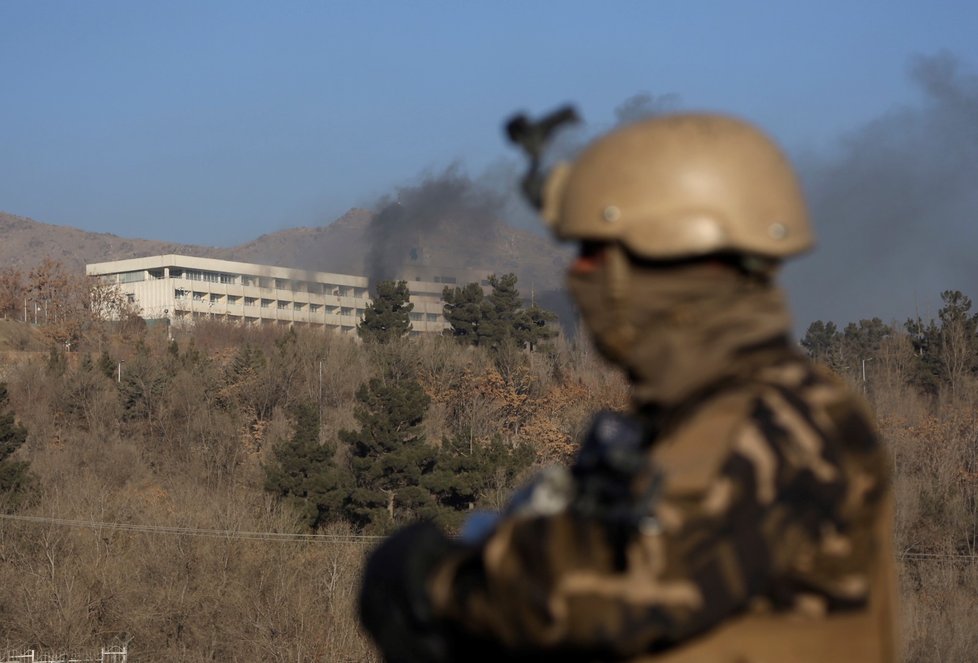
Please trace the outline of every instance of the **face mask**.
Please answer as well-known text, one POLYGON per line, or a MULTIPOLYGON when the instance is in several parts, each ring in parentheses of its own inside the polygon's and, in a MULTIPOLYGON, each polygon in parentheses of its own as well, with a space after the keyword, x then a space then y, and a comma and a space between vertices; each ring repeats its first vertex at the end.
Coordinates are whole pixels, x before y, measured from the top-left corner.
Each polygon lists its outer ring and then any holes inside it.
POLYGON ((628 269, 624 284, 611 287, 609 270, 604 266, 586 274, 570 273, 568 287, 578 306, 598 350, 608 359, 626 370, 633 384, 633 395, 638 402, 665 405, 676 404, 694 391, 741 369, 744 349, 787 335, 791 325, 780 291, 769 283, 743 275, 718 265, 701 263, 667 268, 647 268, 633 265, 628 269), (621 302, 616 304, 608 292, 620 292, 621 302))

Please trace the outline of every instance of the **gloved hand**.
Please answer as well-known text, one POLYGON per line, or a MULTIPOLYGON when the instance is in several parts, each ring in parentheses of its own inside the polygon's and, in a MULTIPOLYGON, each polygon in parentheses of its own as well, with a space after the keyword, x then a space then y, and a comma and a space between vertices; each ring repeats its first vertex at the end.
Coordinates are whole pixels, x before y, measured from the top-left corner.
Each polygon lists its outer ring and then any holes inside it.
POLYGON ((425 584, 429 575, 454 545, 432 522, 421 522, 401 529, 387 539, 370 554, 365 567, 359 605, 361 623, 373 638, 387 663, 449 663, 451 646, 447 630, 435 618, 425 584))

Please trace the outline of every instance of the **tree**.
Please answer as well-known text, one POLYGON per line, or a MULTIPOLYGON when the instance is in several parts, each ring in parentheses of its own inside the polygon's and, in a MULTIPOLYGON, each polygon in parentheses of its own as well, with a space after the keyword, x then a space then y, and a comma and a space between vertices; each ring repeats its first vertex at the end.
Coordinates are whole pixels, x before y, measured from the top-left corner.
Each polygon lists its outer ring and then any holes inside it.
POLYGON ((445 332, 461 343, 485 347, 498 351, 511 346, 533 349, 541 342, 553 337, 557 333, 548 325, 556 319, 556 315, 535 305, 525 310, 520 299, 516 275, 511 273, 498 277, 492 274, 487 279, 492 291, 487 297, 478 283, 471 283, 462 288, 444 288, 442 297, 445 302, 443 314, 452 327, 445 332))
POLYGON ((948 386, 954 394, 964 379, 970 377, 978 367, 978 314, 971 313, 972 300, 958 290, 948 290, 941 293, 943 305, 938 314, 938 321, 931 320, 926 322, 919 318, 908 320, 905 326, 911 338, 917 359, 916 371, 913 381, 918 387, 929 393, 936 393, 940 385, 948 386))
POLYGON ((357 391, 354 417, 361 426, 357 431, 341 430, 338 437, 349 446, 351 469, 355 485, 347 505, 348 518, 358 526, 382 530, 414 518, 434 516, 437 506, 433 496, 422 484, 423 476, 432 472, 436 462, 436 450, 426 443, 421 424, 427 411, 430 400, 416 380, 410 377, 398 377, 386 373, 384 379, 373 378, 357 391))
POLYGON ((847 375, 853 382, 862 382, 870 367, 879 354, 881 346, 886 339, 894 333, 893 329, 877 317, 870 319, 863 319, 856 323, 848 323, 841 332, 833 322, 814 321, 809 327, 800 344, 807 350, 810 357, 825 364, 841 374, 847 375))
POLYGON ((443 333, 453 337, 462 344, 473 345, 479 345, 480 328, 483 316, 482 308, 484 297, 484 292, 479 284, 472 282, 461 288, 457 287, 451 288, 447 286, 443 289, 442 298, 445 303, 443 310, 443 315, 451 326, 443 333))
POLYGON ((341 517, 343 505, 350 488, 346 473, 339 469, 334 461, 335 445, 320 444, 319 436, 318 410, 315 404, 301 403, 295 407, 295 431, 288 442, 274 449, 273 455, 275 462, 266 467, 266 490, 276 493, 296 506, 308 526, 313 529, 341 517))
POLYGON ((425 485, 435 496, 442 509, 437 518, 445 525, 451 528, 458 527, 466 514, 491 491, 501 486, 510 486, 517 475, 532 463, 534 455, 529 446, 510 447, 498 439, 482 445, 473 445, 471 440, 462 435, 457 435, 443 442, 439 452, 436 469, 425 477, 425 485))
POLYGON ((20 319, 26 307, 26 286, 21 272, 12 268, 0 269, 0 317, 7 319, 20 319))
POLYGON ((415 305, 409 301, 410 294, 406 281, 383 280, 377 283, 374 297, 365 310, 363 320, 358 326, 358 334, 363 341, 385 343, 401 338, 411 330, 410 313, 415 305))
POLYGON ((816 320, 810 324, 800 343, 807 351, 811 358, 831 366, 838 362, 833 360, 839 355, 841 341, 841 335, 834 323, 830 321, 826 323, 820 320, 816 320))
POLYGON ((71 272, 61 263, 50 259, 46 259, 28 274, 25 297, 28 311, 28 320, 37 324, 45 336, 58 345, 68 350, 77 349, 78 343, 93 332, 101 331, 103 321, 112 320, 137 328, 143 325, 139 317, 139 309, 122 291, 118 285, 71 272))
POLYGON ((521 305, 518 289, 516 287, 517 277, 511 273, 502 276, 490 275, 488 279, 491 291, 487 299, 487 306, 483 306, 483 317, 481 333, 481 344, 496 349, 515 342, 517 325, 520 319, 521 305))
POLYGON ((553 312, 534 304, 523 310, 516 323, 516 339, 519 344, 533 350, 541 343, 552 339, 558 335, 553 326, 557 319, 557 315, 553 312))
POLYGON ((0 383, 0 507, 14 510, 30 499, 35 490, 35 481, 29 471, 29 462, 11 460, 10 456, 27 440, 27 430, 15 422, 14 414, 6 409, 8 397, 6 383, 0 383))
POLYGON ((146 344, 138 344, 135 354, 121 367, 121 378, 117 384, 119 390, 124 420, 135 423, 142 422, 150 429, 159 427, 163 403, 163 397, 169 388, 172 381, 174 360, 163 364, 158 357, 153 355, 146 344))

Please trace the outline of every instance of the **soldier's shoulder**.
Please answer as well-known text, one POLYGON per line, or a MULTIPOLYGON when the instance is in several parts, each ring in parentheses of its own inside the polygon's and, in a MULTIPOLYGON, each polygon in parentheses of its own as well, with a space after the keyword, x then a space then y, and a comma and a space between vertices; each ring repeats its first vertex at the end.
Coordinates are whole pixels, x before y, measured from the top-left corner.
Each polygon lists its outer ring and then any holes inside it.
POLYGON ((794 357, 785 361, 767 366, 757 372, 755 378, 762 387, 760 405, 755 408, 754 417, 758 417, 758 410, 771 410, 777 419, 790 418, 789 412, 798 417, 822 437, 836 437, 856 444, 875 445, 877 438, 873 416, 866 401, 837 375, 827 368, 801 357, 794 357))

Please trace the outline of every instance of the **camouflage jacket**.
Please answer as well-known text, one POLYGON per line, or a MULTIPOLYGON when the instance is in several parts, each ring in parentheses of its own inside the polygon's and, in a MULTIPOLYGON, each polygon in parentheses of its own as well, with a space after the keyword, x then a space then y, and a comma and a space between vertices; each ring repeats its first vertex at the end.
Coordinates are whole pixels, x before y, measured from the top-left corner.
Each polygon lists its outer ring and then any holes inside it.
POLYGON ((664 490, 654 507, 653 526, 635 532, 623 550, 614 550, 604 526, 567 510, 553 516, 505 518, 485 543, 455 552, 432 576, 428 586, 438 614, 487 655, 497 645, 508 659, 571 660, 755 661, 894 661, 888 464, 865 408, 837 379, 791 351, 676 412, 649 449, 648 471, 635 478, 634 492, 639 495, 657 467, 664 475, 664 490))

